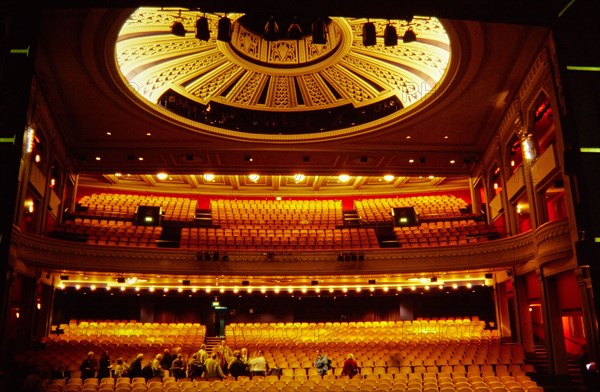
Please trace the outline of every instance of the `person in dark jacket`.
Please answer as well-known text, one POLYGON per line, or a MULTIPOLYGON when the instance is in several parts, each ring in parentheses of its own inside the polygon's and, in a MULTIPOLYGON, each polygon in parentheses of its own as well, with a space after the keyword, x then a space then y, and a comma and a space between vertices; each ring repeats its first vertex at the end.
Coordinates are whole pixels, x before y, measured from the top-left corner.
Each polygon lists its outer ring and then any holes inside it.
POLYGON ((138 377, 143 377, 142 366, 142 361, 144 354, 140 353, 139 353, 135 359, 130 363, 129 371, 129 375, 131 378, 138 377))
POLYGON ((80 365, 81 377, 83 380, 96 377, 96 373, 98 365, 97 366, 97 361, 94 356, 94 351, 89 351, 87 356, 80 365))

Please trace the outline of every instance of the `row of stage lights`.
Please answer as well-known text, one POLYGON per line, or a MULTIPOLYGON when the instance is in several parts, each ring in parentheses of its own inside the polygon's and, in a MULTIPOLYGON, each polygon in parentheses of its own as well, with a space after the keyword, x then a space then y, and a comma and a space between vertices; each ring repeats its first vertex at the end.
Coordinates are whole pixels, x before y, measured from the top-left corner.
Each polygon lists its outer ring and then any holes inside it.
MULTIPOLYGON (((281 34, 277 21, 271 16, 267 21, 264 27, 264 36, 267 41, 273 41, 284 38, 298 40, 302 38, 304 33, 295 19, 289 26, 287 30, 287 34, 281 34)), ((326 18, 321 17, 317 17, 312 24, 311 29, 312 42, 315 44, 326 44, 327 37, 327 27, 326 18)), ((218 20, 217 27, 217 40, 224 42, 231 42, 232 34, 232 21, 225 15, 218 20)), ((375 24, 369 21, 362 25, 362 41, 364 46, 374 46, 377 42, 377 34, 375 24)), ((196 29, 195 37, 201 41, 209 41, 211 33, 209 26, 209 22, 206 16, 202 16, 197 19, 195 27, 196 29)), ((383 35, 385 46, 394 46, 398 44, 399 38, 396 27, 389 20, 383 35)), ((417 41, 417 35, 411 26, 412 16, 407 19, 409 26, 402 36, 403 43, 409 43, 417 41)), ((182 22, 176 21, 171 26, 171 33, 177 36, 184 37, 187 33, 186 29, 182 22)))
POLYGON ((325 293, 345 293, 354 292, 356 293, 367 292, 399 293, 404 291, 415 292, 422 292, 451 289, 455 290, 462 289, 472 289, 477 286, 487 286, 486 282, 481 282, 474 284, 470 282, 460 285, 457 283, 450 284, 424 285, 401 285, 393 287, 385 285, 370 285, 366 287, 360 286, 339 286, 317 287, 313 286, 267 287, 263 286, 259 287, 247 286, 209 286, 205 287, 189 286, 134 286, 101 284, 97 285, 93 284, 85 284, 60 282, 56 289, 63 290, 71 288, 77 290, 87 289, 94 291, 103 289, 107 291, 112 291, 112 290, 124 292, 130 291, 139 292, 143 290, 151 293, 158 292, 168 293, 172 291, 180 293, 184 292, 214 294, 215 293, 234 293, 232 294, 244 293, 251 294, 257 292, 264 294, 269 293, 277 294, 286 292, 290 294, 300 293, 305 294, 311 292, 316 294, 325 293))

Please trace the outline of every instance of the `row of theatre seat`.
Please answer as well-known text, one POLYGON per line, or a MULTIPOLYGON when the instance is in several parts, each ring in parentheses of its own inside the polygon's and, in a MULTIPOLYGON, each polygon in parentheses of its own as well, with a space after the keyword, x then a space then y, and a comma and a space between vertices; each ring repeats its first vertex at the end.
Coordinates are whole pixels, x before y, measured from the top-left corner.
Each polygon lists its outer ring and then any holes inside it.
POLYGON ((160 379, 127 378, 94 380, 73 379, 68 383, 59 379, 51 384, 46 392, 79 392, 83 391, 96 392, 256 392, 492 392, 542 392, 542 388, 526 374, 512 375, 444 373, 436 375, 427 374, 403 374, 396 378, 384 379, 364 378, 359 375, 351 379, 346 377, 338 378, 327 375, 322 379, 319 375, 309 379, 288 379, 284 376, 249 377, 241 376, 236 380, 231 377, 221 380, 204 380, 184 378, 177 380, 170 376, 160 379))
MULTIPOLYGON (((381 223, 391 224, 389 213, 394 206, 413 205, 419 206, 448 205, 459 216, 465 203, 462 199, 449 195, 387 198, 356 200, 355 205, 359 214, 359 227, 343 227, 342 203, 338 200, 259 200, 215 199, 210 201, 209 223, 201 227, 195 226, 191 208, 196 208, 199 201, 189 198, 100 193, 81 198, 79 213, 54 228, 54 233, 58 238, 75 240, 98 245, 145 247, 169 246, 189 249, 242 251, 247 250, 311 250, 328 249, 343 250, 380 248, 380 242, 374 225, 381 223), (172 222, 179 222, 180 237, 171 235, 163 237, 163 226, 134 225, 133 211, 128 211, 126 217, 121 213, 123 208, 136 208, 143 205, 159 205, 166 209, 180 209, 172 206, 186 205, 189 210, 181 219, 171 216, 172 222), (377 208, 384 218, 374 220, 367 217, 366 212, 377 208)), ((418 247, 463 245, 486 241, 494 231, 484 223, 469 219, 463 215, 462 219, 440 216, 437 221, 430 217, 418 226, 395 227, 394 232, 401 247, 418 247)), ((385 237, 386 245, 391 238, 385 237)))

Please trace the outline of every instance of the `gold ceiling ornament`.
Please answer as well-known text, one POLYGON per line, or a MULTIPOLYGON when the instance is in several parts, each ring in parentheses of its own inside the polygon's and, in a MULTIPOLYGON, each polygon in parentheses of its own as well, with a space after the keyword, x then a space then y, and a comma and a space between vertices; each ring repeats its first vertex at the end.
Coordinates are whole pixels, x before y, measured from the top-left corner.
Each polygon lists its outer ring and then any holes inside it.
POLYGON ((414 17, 410 22, 401 20, 367 19, 375 25, 377 41, 375 45, 363 46, 362 28, 367 18, 327 17, 325 44, 315 44, 310 33, 295 39, 284 36, 275 40, 268 39, 249 22, 250 16, 242 14, 226 14, 232 22, 231 41, 225 42, 216 39, 220 15, 188 10, 171 10, 163 8, 139 8, 124 22, 117 39, 115 58, 124 82, 143 101, 161 114, 195 127, 198 132, 217 134, 227 137, 292 141, 340 137, 372 131, 379 125, 394 123, 429 98, 446 76, 451 52, 449 37, 441 21, 432 17, 414 17), (384 31, 392 22, 400 35, 410 28, 417 34, 417 41, 390 46, 384 44, 384 31), (207 17, 210 36, 208 40, 196 38, 196 24, 200 17, 207 17), (179 21, 186 30, 185 36, 176 36, 170 27, 179 21))

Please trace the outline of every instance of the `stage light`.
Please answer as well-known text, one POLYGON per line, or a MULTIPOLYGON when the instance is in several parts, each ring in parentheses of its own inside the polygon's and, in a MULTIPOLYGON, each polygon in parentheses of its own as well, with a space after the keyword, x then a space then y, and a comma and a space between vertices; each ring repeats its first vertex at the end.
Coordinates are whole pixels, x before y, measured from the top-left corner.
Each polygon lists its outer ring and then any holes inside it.
POLYGON ((196 38, 203 41, 208 41, 210 38, 210 32, 208 23, 208 19, 204 16, 199 18, 196 22, 196 38))
POLYGON ((288 36, 288 38, 292 39, 297 40, 301 39, 303 35, 303 32, 300 26, 297 21, 297 17, 294 17, 294 20, 290 25, 287 32, 288 36))
POLYGON ((404 33, 403 38, 403 42, 405 43, 409 43, 414 42, 418 39, 417 38, 416 34, 412 28, 413 27, 409 27, 407 31, 404 33))
POLYGON ((171 33, 177 36, 184 37, 186 33, 186 30, 182 22, 176 21, 171 25, 171 33))
POLYGON ((376 31, 375 26, 373 22, 366 22, 363 26, 362 30, 363 32, 363 45, 366 46, 374 46, 376 43, 376 31))
POLYGON ((326 25, 324 19, 320 17, 313 22, 312 27, 312 40, 313 44, 326 44, 326 25))
POLYGON ((227 18, 229 17, 223 16, 225 17, 220 18, 218 22, 218 27, 217 40, 225 42, 230 42, 231 40, 231 32, 232 24, 231 19, 227 18))
POLYGON ((398 43, 398 37, 396 29, 389 21, 385 28, 384 33, 384 45, 387 46, 396 46, 398 43))
POLYGON ((270 16, 268 21, 267 22, 264 27, 264 35, 266 40, 269 41, 274 41, 278 39, 279 35, 279 27, 273 16, 270 16))

